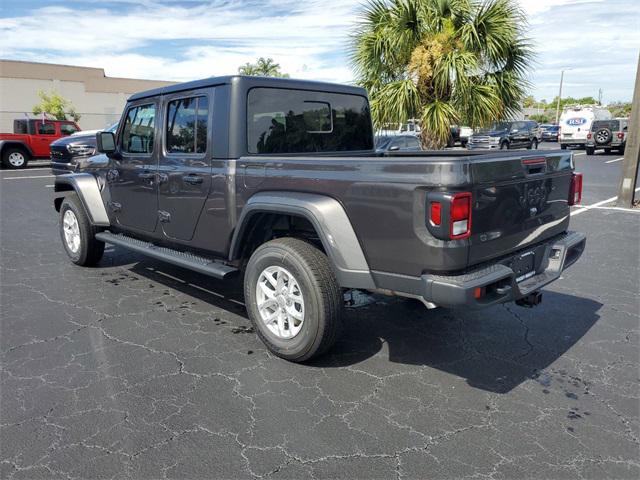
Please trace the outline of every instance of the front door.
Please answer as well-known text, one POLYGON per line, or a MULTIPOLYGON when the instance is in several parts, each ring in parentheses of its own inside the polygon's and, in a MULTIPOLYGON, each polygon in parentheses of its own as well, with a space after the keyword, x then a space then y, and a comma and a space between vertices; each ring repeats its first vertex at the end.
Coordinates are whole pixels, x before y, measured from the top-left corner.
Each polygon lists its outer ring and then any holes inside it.
POLYGON ((149 99, 129 106, 119 133, 119 157, 113 159, 107 174, 111 196, 108 205, 118 224, 131 229, 146 232, 154 232, 157 222, 157 149, 156 145, 157 131, 157 103, 149 99))
POLYGON ((170 238, 188 241, 192 238, 207 197, 211 183, 211 123, 209 117, 209 93, 203 90, 188 92, 182 92, 165 98, 163 128, 164 132, 162 149, 158 170, 159 191, 158 198, 158 214, 164 234, 170 238))

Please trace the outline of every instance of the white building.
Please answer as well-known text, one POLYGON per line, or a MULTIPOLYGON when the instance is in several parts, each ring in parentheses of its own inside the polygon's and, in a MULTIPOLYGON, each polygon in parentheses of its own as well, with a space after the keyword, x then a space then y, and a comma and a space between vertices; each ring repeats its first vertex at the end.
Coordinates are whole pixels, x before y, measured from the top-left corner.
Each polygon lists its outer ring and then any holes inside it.
POLYGON ((37 92, 42 91, 49 93, 55 91, 71 102, 80 116, 79 125, 86 130, 103 128, 118 121, 128 97, 133 93, 172 84, 173 82, 109 77, 105 75, 104 69, 8 60, 0 60, 0 132, 12 132, 14 119, 28 116, 33 117, 32 109, 40 100, 37 92))

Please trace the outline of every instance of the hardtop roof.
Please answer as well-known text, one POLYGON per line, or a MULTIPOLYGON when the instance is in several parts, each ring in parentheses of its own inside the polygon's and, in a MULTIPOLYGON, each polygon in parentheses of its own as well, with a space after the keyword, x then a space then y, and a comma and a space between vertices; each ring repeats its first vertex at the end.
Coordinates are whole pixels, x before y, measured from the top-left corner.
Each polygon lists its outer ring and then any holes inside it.
POLYGON ((288 88, 292 89, 315 90, 325 90, 336 93, 353 94, 366 96, 366 90, 360 87, 334 83, 284 78, 247 76, 239 75, 213 77, 176 84, 148 90, 133 94, 129 97, 128 101, 134 101, 140 99, 213 86, 228 84, 234 84, 246 89, 257 87, 288 88))

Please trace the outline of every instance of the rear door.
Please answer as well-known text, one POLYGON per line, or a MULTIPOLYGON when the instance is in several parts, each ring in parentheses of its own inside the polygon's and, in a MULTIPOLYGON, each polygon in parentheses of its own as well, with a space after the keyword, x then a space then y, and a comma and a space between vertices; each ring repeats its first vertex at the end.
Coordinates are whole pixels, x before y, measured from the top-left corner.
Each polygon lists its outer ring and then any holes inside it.
POLYGON ((211 185, 211 146, 210 96, 207 90, 196 91, 184 92, 165 97, 164 102, 163 137, 161 154, 158 167, 159 190, 158 195, 158 214, 164 234, 169 238, 191 241, 211 185))
POLYGON ((472 160, 471 169, 474 183, 472 221, 472 234, 470 238, 469 265, 473 265, 513 251, 523 249, 565 231, 569 223, 569 211, 568 201, 572 172, 571 153, 510 155, 499 158, 480 158, 472 160))

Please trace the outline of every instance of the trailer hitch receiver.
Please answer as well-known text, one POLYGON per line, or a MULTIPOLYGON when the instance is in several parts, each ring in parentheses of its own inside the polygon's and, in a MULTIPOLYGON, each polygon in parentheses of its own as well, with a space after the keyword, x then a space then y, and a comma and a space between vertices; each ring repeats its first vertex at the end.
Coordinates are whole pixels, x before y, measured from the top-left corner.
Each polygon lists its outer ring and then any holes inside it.
POLYGON ((538 291, 531 293, 524 297, 520 299, 516 300, 516 305, 528 308, 532 308, 536 306, 542 302, 542 292, 538 291))

